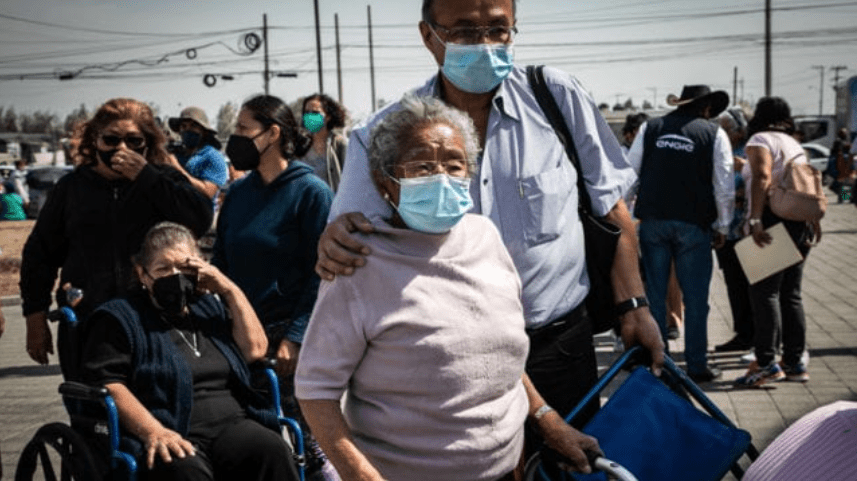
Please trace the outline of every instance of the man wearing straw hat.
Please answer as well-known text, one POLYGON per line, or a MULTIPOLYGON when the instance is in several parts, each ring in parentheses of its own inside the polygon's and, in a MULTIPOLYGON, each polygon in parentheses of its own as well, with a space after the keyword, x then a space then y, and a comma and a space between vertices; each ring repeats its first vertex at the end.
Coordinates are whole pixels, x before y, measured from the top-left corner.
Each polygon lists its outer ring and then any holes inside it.
POLYGON ((720 371, 707 364, 707 326, 709 286, 713 267, 711 245, 722 246, 733 214, 734 193, 732 152, 728 136, 719 125, 710 121, 725 109, 730 99, 724 91, 713 91, 706 85, 684 86, 680 97, 669 95, 667 103, 678 108, 667 115, 643 124, 628 154, 629 160, 639 175, 639 190, 634 214, 641 220, 639 233, 647 295, 652 312, 663 333, 667 333, 665 301, 671 261, 675 260, 676 272, 685 303, 685 358, 689 375, 695 382, 708 382, 720 376, 720 371))

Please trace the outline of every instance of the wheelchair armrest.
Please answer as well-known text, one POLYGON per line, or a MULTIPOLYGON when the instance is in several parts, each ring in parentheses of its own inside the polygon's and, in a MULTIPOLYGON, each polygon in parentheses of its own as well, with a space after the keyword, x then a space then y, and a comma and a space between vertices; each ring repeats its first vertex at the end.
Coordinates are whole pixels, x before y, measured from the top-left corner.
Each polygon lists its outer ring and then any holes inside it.
POLYGON ((108 390, 103 387, 96 387, 77 382, 63 382, 59 387, 59 392, 61 395, 76 399, 88 401, 102 402, 109 394, 108 390))

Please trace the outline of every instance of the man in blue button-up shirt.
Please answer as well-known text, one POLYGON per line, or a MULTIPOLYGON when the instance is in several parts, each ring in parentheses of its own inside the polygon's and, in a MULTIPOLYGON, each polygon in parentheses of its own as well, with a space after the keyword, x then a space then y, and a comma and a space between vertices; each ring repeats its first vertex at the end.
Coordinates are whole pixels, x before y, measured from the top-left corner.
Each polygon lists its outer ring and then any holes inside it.
MULTIPOLYGON (((511 48, 516 30, 513 0, 424 0, 420 32, 425 45, 442 70, 416 91, 417 95, 436 96, 473 117, 483 150, 471 190, 475 211, 489 217, 499 229, 523 282, 523 305, 532 342, 527 371, 542 396, 564 416, 597 378, 590 323, 577 321, 590 285, 585 264, 582 224, 578 216, 577 174, 560 141, 537 103, 523 68, 511 65, 511 48), (510 68, 505 71, 455 71, 450 55, 476 45, 490 51, 502 62, 508 55, 510 68), (479 92, 484 83, 499 75, 499 84, 487 91, 479 92), (579 361, 584 367, 580 369, 568 367, 579 361)), ((612 276, 616 304, 644 295, 638 269, 637 244, 632 223, 622 197, 636 178, 613 134, 590 97, 574 77, 546 67, 544 77, 572 132, 595 214, 603 216, 623 228, 612 276)), ((391 216, 390 208, 373 187, 366 154, 372 126, 400 106, 396 102, 384 108, 352 132, 341 183, 331 210, 331 221, 320 242, 317 272, 326 280, 353 272, 370 252, 356 241, 351 232, 373 230, 366 218, 391 216)), ((652 353, 656 370, 660 368, 664 349, 658 327, 645 305, 621 315, 621 333, 626 346, 641 344, 652 353)))

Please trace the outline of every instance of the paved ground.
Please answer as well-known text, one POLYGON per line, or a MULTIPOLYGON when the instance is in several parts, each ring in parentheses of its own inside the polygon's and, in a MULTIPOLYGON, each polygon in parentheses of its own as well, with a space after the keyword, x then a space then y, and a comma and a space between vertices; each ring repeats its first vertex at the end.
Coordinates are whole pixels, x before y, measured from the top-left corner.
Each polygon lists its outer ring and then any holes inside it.
MULTIPOLYGON (((712 355, 713 362, 724 370, 723 380, 702 386, 710 397, 737 424, 751 433, 755 444, 762 449, 790 424, 809 411, 837 400, 857 400, 857 209, 848 204, 831 204, 823 223, 824 235, 822 243, 810 253, 805 271, 803 292, 808 325, 809 371, 812 379, 808 384, 780 383, 774 390, 733 390, 730 381, 743 374, 745 368, 738 355, 712 355)), ((12 479, 19 452, 38 427, 48 422, 67 420, 56 390, 61 378, 58 367, 54 364, 44 367, 35 365, 24 353, 24 327, 19 305, 8 305, 11 300, 6 299, 2 308, 7 320, 7 331, 0 340, 0 451, 5 479, 12 479)), ((731 317, 721 275, 716 269, 712 285, 709 325, 709 346, 731 339, 731 317)), ((609 346, 601 342, 599 358, 606 364, 612 360, 613 355, 609 346)), ((670 348, 680 353, 682 346, 680 338, 670 348)))

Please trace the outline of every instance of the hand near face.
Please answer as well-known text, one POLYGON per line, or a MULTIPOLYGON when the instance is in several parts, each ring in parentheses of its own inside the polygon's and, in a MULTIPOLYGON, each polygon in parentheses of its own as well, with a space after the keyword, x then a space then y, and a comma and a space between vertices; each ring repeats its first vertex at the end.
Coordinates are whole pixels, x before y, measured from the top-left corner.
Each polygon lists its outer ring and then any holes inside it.
POLYGON ((117 151, 112 158, 111 168, 133 182, 146 165, 147 161, 143 155, 127 148, 124 148, 117 151))
POLYGON ((224 295, 230 290, 235 287, 234 283, 227 277, 216 267, 209 263, 197 257, 189 257, 185 264, 189 270, 197 272, 197 285, 199 290, 212 292, 220 295, 224 295))

